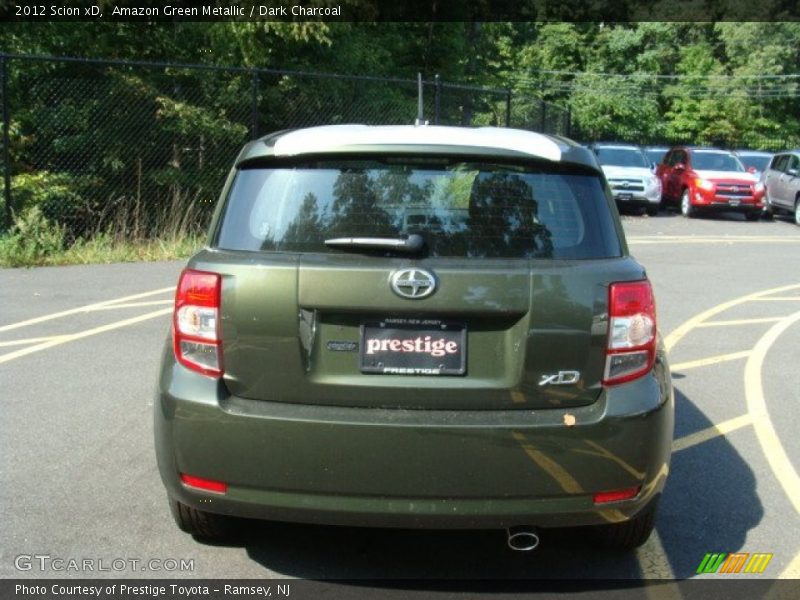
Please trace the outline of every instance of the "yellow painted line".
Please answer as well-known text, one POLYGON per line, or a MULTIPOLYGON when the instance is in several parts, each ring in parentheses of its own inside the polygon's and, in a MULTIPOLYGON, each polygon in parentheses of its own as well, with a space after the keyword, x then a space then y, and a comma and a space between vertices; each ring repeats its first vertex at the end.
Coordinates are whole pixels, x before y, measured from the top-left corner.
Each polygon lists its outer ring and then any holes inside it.
POLYGON ((800 552, 795 555, 795 556, 790 563, 779 576, 780 579, 800 579, 800 552))
POLYGON ((609 523, 613 524, 616 523, 621 523, 627 519, 626 515, 618 509, 611 509, 607 508, 598 511, 599 516, 609 523))
MULTIPOLYGON (((763 290, 745 295, 716 305, 690 318, 673 331, 665 338, 664 343, 667 350, 671 350, 692 330, 716 315, 735 306, 742 304, 754 299, 773 294, 800 289, 800 283, 763 290)), ((737 421, 735 419, 716 426, 711 431, 699 432, 675 442, 673 446, 673 451, 684 449, 703 441, 712 433, 718 435, 717 431, 733 431, 736 425, 743 425, 743 420, 737 421)), ((638 551, 637 557, 642 573, 651 573, 654 561, 659 559, 666 564, 665 572, 669 578, 674 578, 674 574, 667 560, 663 547, 654 553, 646 552, 648 544, 638 551)), ((794 572, 800 570, 800 558, 796 558, 797 565, 794 572)), ((748 360, 748 365, 753 359, 752 354, 748 360)), ((794 498, 800 498, 800 494, 796 494, 794 498)), ((681 366, 676 364, 673 369, 681 366)), ((753 420, 752 413, 749 419, 753 420)))
POLYGON ((578 449, 577 452, 589 455, 596 456, 610 460, 618 465, 637 479, 644 479, 645 473, 637 470, 626 461, 595 442, 590 440, 584 440, 584 443, 594 449, 593 451, 578 449))
POLYGON ((150 301, 144 302, 122 303, 120 304, 116 303, 103 306, 92 309, 92 311, 105 310, 112 310, 122 308, 130 308, 161 305, 171 305, 175 302, 172 298, 167 300, 150 301))
POLYGON ((523 449, 530 458, 559 484, 566 493, 577 494, 583 493, 583 489, 580 485, 563 467, 529 444, 526 443, 522 445, 523 449))
POLYGON ((768 350, 787 329, 800 320, 800 310, 770 328, 754 347, 752 353, 745 366, 744 374, 745 394, 748 411, 753 420, 758 440, 770 466, 794 507, 796 512, 800 513, 800 478, 785 451, 770 419, 763 392, 761 371, 768 350))
POLYGON ((114 303, 123 302, 151 296, 168 292, 173 292, 175 288, 172 286, 137 294, 95 303, 63 311, 49 314, 4 326, 0 326, 0 332, 8 331, 22 327, 47 321, 58 318, 99 309, 114 303))
POLYGON ((64 337, 66 337, 62 335, 56 335, 52 336, 49 336, 33 338, 29 338, 9 341, 4 341, 0 342, 0 347, 5 347, 38 343, 64 337))
POLYGON ((673 453, 678 452, 716 438, 727 434, 747 426, 753 424, 753 420, 750 414, 745 414, 711 426, 678 439, 673 442, 672 449, 673 453))
MULTIPOLYGON (((514 432, 513 436, 530 458, 559 484, 564 491, 568 493, 578 494, 585 493, 581 485, 560 465, 530 444, 522 433, 514 432)), ((675 575, 671 567, 664 548, 656 531, 652 532, 650 539, 644 547, 637 550, 641 571, 647 577, 654 578, 675 579, 675 575)), ((620 510, 610 508, 599 511, 600 516, 610 523, 617 523, 625 520, 625 516, 620 510)), ((586 442, 608 458, 615 457, 600 446, 591 442, 586 442)), ((672 598, 682 598, 679 594, 668 596, 672 598)), ((660 476, 667 476, 663 467, 660 476)), ((629 467, 632 472, 637 472, 629 467)))
MULTIPOLYGON (((655 529, 646 543, 636 550, 636 558, 643 578, 652 579, 663 579, 676 580, 675 575, 657 529, 655 529)), ((668 599, 683 598, 679 589, 665 586, 645 586, 648 598, 668 599)), ((663 464, 649 485, 643 489, 641 493, 649 493, 651 489, 661 484, 670 472, 667 464, 663 464)))
POLYGON ((752 351, 741 351, 739 352, 731 353, 722 355, 718 355, 701 359, 670 365, 670 370, 673 372, 682 371, 700 367, 712 365, 720 363, 749 357, 752 351))
POLYGON ((108 324, 73 334, 58 337, 45 342, 9 353, 0 355, 0 364, 40 351, 62 344, 102 333, 137 323, 167 314, 172 312, 172 308, 166 308, 127 319, 108 324))
POLYGON ((667 350, 671 349, 690 331, 713 316, 733 307, 764 296, 787 291, 800 289, 800 284, 789 285, 773 288, 746 295, 714 306, 698 314, 686 321, 668 335, 664 341, 667 350))
MULTIPOLYGON (((536 464, 556 481, 566 493, 581 494, 585 492, 577 480, 560 465, 548 457, 528 442, 524 434, 517 432, 513 432, 513 437, 520 445, 525 452, 536 464)), ((643 547, 637 550, 637 556, 643 576, 651 578, 675 579, 675 574, 671 567, 665 550, 655 530, 649 540, 643 547)), ((610 508, 599 511, 599 515, 610 523, 616 523, 625 520, 625 515, 616 509, 610 508)), ((599 446, 593 445, 598 450, 603 451, 602 454, 610 458, 612 455, 599 446)), ((659 474, 659 478, 666 476, 666 464, 659 474)), ((668 596, 672 598, 682 598, 679 594, 668 596)), ((653 596, 657 598, 662 596, 653 596)))
MULTIPOLYGON (((745 388, 749 419, 753 424, 763 452, 776 476, 792 502, 796 511, 800 512, 800 481, 779 440, 767 412, 761 382, 761 369, 767 351, 781 333, 800 318, 800 312, 782 319, 763 336, 750 353, 744 370, 745 388)), ((702 325, 710 318, 735 306, 770 295, 800 289, 800 283, 755 292, 714 306, 694 316, 683 323, 666 337, 664 342, 667 350, 671 349, 693 329, 702 325)), ((673 451, 681 450, 706 440, 708 435, 716 435, 719 430, 733 431, 736 426, 744 426, 744 419, 738 417, 708 429, 674 441, 673 451)), ((784 578, 800 578, 800 552, 779 577, 784 578)), ((638 558, 643 572, 645 572, 642 556, 638 558)))
MULTIPOLYGON (((643 577, 650 579, 666 579, 675 580, 675 575, 656 528, 652 533, 647 543, 636 550, 636 557, 643 577)), ((676 586, 673 593, 664 593, 665 586, 646 586, 648 598, 684 598, 676 586), (651 593, 651 588, 661 588, 661 592, 651 593)), ((648 485, 643 488, 642 493, 649 493, 654 488, 662 483, 669 473, 669 467, 663 463, 658 472, 648 485)))
MULTIPOLYGON (((675 580, 675 575, 668 560, 667 555, 657 530, 654 530, 646 543, 635 551, 637 560, 640 566, 641 575, 645 579, 666 579, 675 580)), ((677 585, 645 585, 646 596, 653 600, 670 600, 683 597, 677 585)))
POLYGON ((711 327, 734 326, 754 324, 776 322, 781 320, 785 317, 764 317, 762 318, 741 319, 735 320, 720 320, 701 323, 696 326, 698 327, 711 327))
POLYGON ((535 448, 533 445, 527 442, 524 434, 516 432, 513 435, 514 439, 519 443, 527 455, 541 468, 557 482, 565 492, 575 494, 585 493, 583 489, 577 481, 560 465, 535 448))

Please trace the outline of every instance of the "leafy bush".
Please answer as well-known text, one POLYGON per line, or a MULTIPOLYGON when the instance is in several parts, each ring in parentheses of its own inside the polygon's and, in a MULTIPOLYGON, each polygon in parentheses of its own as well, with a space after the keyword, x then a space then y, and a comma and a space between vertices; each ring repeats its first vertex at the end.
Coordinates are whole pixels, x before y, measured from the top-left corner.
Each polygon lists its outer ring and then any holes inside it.
POLYGON ((58 173, 44 170, 33 173, 23 173, 12 177, 12 189, 16 208, 20 214, 36 206, 46 219, 65 226, 69 236, 74 238, 82 233, 81 228, 91 221, 90 216, 91 208, 86 198, 94 183, 91 177, 72 175, 68 173, 58 173))
POLYGON ((10 232, 0 237, 0 265, 13 267, 40 264, 49 256, 60 252, 64 249, 65 241, 65 226, 49 221, 38 206, 28 207, 15 221, 14 225, 10 232))

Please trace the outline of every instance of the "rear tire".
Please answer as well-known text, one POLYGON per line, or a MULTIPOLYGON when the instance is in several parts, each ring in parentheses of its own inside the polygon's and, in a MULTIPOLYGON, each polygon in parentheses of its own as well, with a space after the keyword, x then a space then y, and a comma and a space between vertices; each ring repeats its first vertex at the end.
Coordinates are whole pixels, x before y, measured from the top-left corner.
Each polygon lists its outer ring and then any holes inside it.
POLYGON ((207 540, 222 540, 228 537, 232 532, 232 519, 226 516, 202 511, 188 506, 176 500, 170 498, 169 502, 172 515, 176 523, 181 530, 197 538, 207 540))
POLYGON ((659 211, 659 206, 657 205, 655 206, 648 206, 646 209, 646 214, 650 217, 654 217, 658 215, 659 211))
POLYGON ((612 551, 625 552, 633 550, 645 543, 650 536, 655 526, 658 499, 651 502, 648 506, 633 518, 625 522, 592 527, 592 534, 598 544, 612 551))
POLYGON ((696 209, 692 206, 690 194, 687 188, 683 193, 681 199, 681 213, 684 217, 689 218, 694 218, 696 215, 696 209))
POLYGON ((747 212, 749 213, 745 213, 745 219, 748 221, 752 222, 757 221, 761 217, 761 213, 757 212, 747 212))

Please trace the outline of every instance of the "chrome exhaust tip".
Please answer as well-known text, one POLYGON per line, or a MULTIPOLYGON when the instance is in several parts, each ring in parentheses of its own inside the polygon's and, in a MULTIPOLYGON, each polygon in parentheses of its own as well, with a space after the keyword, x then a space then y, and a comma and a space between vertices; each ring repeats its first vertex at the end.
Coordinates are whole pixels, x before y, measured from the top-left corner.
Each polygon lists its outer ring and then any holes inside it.
POLYGON ((516 551, 520 551, 524 552, 531 551, 537 548, 540 542, 540 538, 536 529, 529 526, 519 526, 506 529, 508 537, 507 542, 509 548, 516 551))

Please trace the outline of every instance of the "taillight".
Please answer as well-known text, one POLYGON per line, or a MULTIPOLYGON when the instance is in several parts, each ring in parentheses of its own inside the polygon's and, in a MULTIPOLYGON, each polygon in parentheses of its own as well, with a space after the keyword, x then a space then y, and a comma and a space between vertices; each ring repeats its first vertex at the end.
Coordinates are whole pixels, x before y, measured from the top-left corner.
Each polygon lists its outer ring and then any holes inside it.
POLYGON ((631 381, 649 372, 655 361, 656 338, 657 332, 654 296, 649 281, 643 281, 612 283, 609 288, 609 334, 607 346, 605 372, 603 383, 609 385, 631 381))
POLYGON ((221 278, 219 274, 186 269, 181 273, 176 294, 173 321, 173 340, 176 359, 183 365, 190 369, 211 377, 219 377, 222 373, 221 345, 219 331, 219 317, 221 278))

